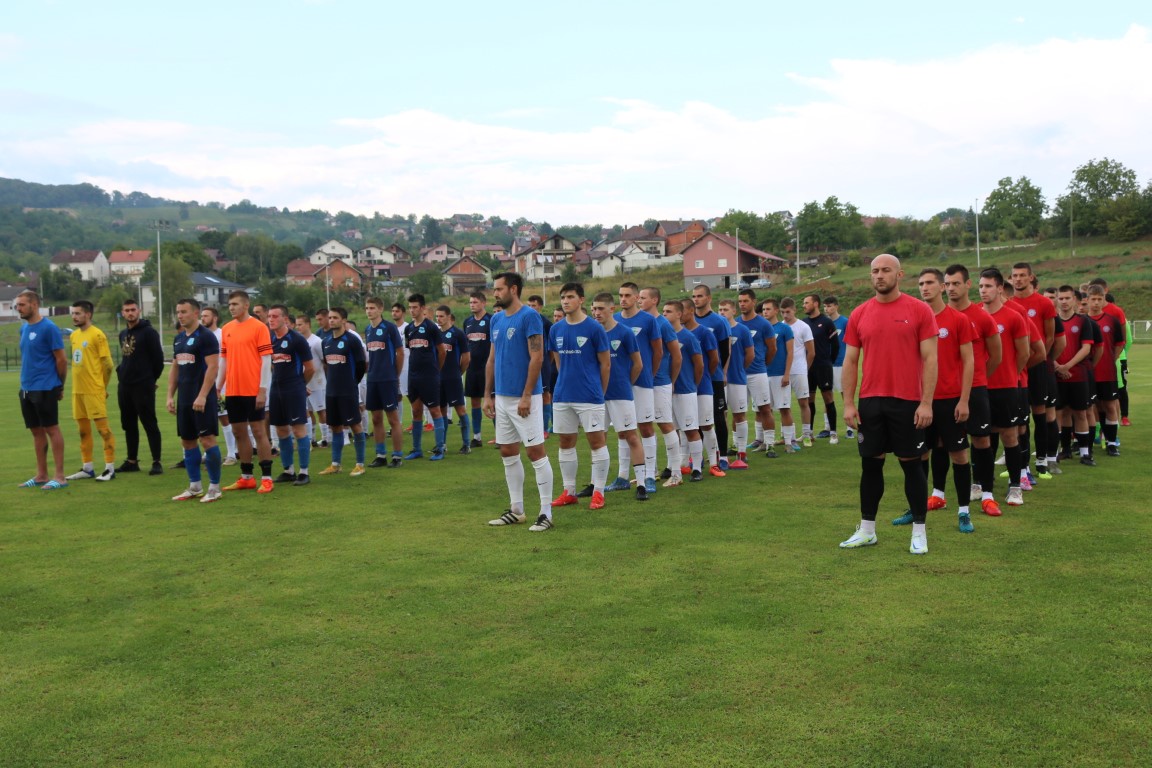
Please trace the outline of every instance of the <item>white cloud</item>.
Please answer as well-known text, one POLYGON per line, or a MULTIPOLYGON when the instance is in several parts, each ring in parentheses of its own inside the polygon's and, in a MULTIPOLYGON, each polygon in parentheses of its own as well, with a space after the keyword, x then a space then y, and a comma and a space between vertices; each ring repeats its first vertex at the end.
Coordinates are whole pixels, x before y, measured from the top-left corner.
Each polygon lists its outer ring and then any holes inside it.
POLYGON ((1141 81, 1152 68, 1152 45, 1147 28, 1133 26, 1121 39, 1051 40, 1031 46, 1003 45, 927 61, 834 60, 829 77, 792 76, 813 94, 807 103, 771 106, 771 94, 758 94, 765 116, 746 119, 719 105, 694 100, 673 108, 644 101, 610 99, 611 118, 593 127, 567 127, 562 113, 535 109, 505 113, 498 124, 413 109, 376 118, 336 120, 323 143, 298 145, 289 134, 255 136, 237 128, 216 128, 159 122, 97 122, 76 127, 64 134, 0 146, 0 156, 11 152, 78 169, 77 176, 110 189, 136 189, 170 197, 231 202, 246 197, 258 203, 362 212, 482 212, 567 222, 637 223, 647 217, 712 216, 732 207, 766 210, 799 207, 804 201, 836 195, 871 213, 926 216, 951 205, 966 205, 991 190, 1002 176, 1028 175, 1054 198, 1075 167, 1094 157, 1110 156, 1135 169, 1143 179, 1152 174, 1152 152, 1145 137, 1152 120, 1152 93, 1141 81), (149 178, 141 168, 164 169, 149 178))

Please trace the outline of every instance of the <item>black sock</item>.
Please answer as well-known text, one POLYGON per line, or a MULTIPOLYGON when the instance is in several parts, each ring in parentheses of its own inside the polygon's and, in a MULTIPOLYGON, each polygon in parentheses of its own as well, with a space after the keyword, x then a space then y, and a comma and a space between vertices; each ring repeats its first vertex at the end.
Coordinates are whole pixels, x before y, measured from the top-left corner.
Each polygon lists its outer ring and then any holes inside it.
POLYGON ((951 461, 948 453, 943 447, 936 447, 932 449, 931 457, 933 490, 939 489, 943 492, 946 488, 947 477, 951 461))
POLYGON ((1005 448, 1006 463, 1009 475, 1009 486, 1020 486, 1020 477, 1022 468, 1021 461, 1021 453, 1018 445, 1005 448))
POLYGON ((262 477, 271 477, 272 473, 272 468, 273 464, 272 460, 261 460, 259 463, 262 477))
POLYGON ((926 476, 916 465, 917 461, 900 461, 901 467, 904 473, 904 486, 905 494, 913 519, 913 523, 924 523, 926 519, 928 490, 926 476))
POLYGON ((241 475, 246 476, 252 476, 254 464, 250 462, 248 463, 241 463, 241 475))
POLYGON ((971 503, 972 499, 970 499, 972 474, 970 463, 953 464, 954 483, 958 498, 957 502, 959 507, 966 507, 971 503))
POLYGON ((995 451, 992 447, 978 448, 973 447, 972 452, 972 459, 974 475, 984 492, 993 492, 995 451))
POLYGON ((837 431, 837 410, 834 401, 826 404, 826 409, 829 425, 829 429, 832 433, 837 431))
POLYGON ((1065 453, 1071 454, 1074 431, 1073 426, 1061 427, 1060 442, 1062 450, 1065 453))
POLYGON ((1047 443, 1049 456, 1054 456, 1058 453, 1060 441, 1060 429, 1057 420, 1052 420, 1048 422, 1048 441, 1047 443))
POLYGON ((1114 444, 1117 442, 1118 434, 1118 424, 1109 424, 1106 422, 1102 425, 1102 429, 1105 441, 1108 444, 1114 444))
POLYGON ((861 468, 862 466, 860 485, 861 515, 863 520, 875 521, 880 503, 884 494, 885 484, 883 469, 885 459, 872 457, 861 457, 861 468))

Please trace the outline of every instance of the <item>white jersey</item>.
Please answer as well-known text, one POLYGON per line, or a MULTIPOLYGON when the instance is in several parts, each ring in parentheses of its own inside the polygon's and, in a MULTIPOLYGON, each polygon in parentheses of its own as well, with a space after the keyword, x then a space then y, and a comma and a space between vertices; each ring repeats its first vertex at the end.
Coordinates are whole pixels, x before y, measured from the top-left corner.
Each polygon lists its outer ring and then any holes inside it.
MULTIPOLYGON (((212 331, 216 338, 218 346, 218 350, 222 345, 222 330, 219 326, 214 330, 212 331)), ((218 397, 227 397, 222 384, 218 389, 218 397)))
POLYGON ((793 348, 793 362, 790 372, 791 377, 802 376, 806 378, 808 373, 807 350, 806 343, 815 341, 810 325, 802 320, 798 319, 789 325, 794 335, 793 348))
MULTIPOLYGON (((407 354, 407 350, 405 350, 405 358, 403 367, 398 377, 398 384, 400 395, 407 395, 408 391, 409 369, 407 354)), ((405 330, 409 323, 406 321, 396 325, 402 340, 405 338, 405 330)))
POLYGON ((323 362, 324 359, 322 347, 322 341, 318 335, 314 334, 310 334, 306 339, 309 345, 313 360, 314 369, 314 373, 308 385, 309 389, 314 391, 321 390, 326 388, 326 379, 323 362))

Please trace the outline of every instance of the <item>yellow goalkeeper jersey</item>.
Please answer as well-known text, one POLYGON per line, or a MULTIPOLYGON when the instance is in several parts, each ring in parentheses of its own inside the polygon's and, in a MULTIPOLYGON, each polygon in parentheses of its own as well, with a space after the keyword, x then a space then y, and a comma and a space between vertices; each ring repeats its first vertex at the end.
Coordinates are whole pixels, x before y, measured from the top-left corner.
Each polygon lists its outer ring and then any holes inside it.
POLYGON ((85 330, 75 329, 69 338, 72 346, 72 358, 73 390, 74 394, 95 395, 104 395, 114 367, 105 333, 92 324, 85 330))

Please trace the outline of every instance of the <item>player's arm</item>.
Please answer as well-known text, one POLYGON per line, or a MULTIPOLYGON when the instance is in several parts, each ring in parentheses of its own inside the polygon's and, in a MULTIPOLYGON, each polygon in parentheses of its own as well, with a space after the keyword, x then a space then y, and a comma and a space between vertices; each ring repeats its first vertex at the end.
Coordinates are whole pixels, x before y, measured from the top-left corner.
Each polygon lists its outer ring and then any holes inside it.
MULTIPOLYGON (((354 371, 355 380, 358 385, 363 378, 367 370, 366 354, 366 350, 362 345, 359 350, 359 354, 352 354, 355 366, 354 371)), ((354 344, 360 344, 357 340, 354 344)))
POLYGON ((991 377, 999 366, 1002 360, 1003 350, 1002 341, 999 333, 995 331, 985 338, 985 348, 987 353, 986 370, 986 376, 991 377))
MULTIPOLYGON (((855 402, 858 378, 859 348, 846 343, 845 356, 842 367, 842 380, 843 416, 846 424, 855 428, 859 428, 859 419, 855 402)), ((788 358, 791 359, 791 352, 789 348, 788 358)))
POLYGON ((921 375, 921 399, 916 411, 915 420, 915 425, 919 430, 928 427, 932 422, 933 413, 932 404, 938 375, 937 348, 937 336, 934 335, 920 342, 921 375))
POLYGON ((1043 319, 1043 333, 1044 337, 1043 342, 1046 352, 1046 356, 1052 350, 1055 339, 1055 316, 1043 319))
MULTIPOLYGON (((205 355, 205 363, 206 367, 202 383, 201 388, 192 406, 194 411, 204 411, 206 406, 207 397, 212 388, 215 379, 220 357, 219 354, 205 355)), ((174 362, 171 368, 175 369, 176 366, 174 362)))
POLYGON ((461 372, 467 371, 471 361, 471 356, 470 351, 465 348, 461 355, 460 361, 459 365, 461 372))
POLYGON ((1118 325, 1114 327, 1113 336, 1113 362, 1119 359, 1126 345, 1127 329, 1127 325, 1125 322, 1122 327, 1118 325))
POLYGON ((405 352, 403 347, 397 347, 394 356, 394 366, 398 379, 402 372, 405 361, 405 352))
POLYGON ((781 381, 781 386, 789 386, 792 367, 794 360, 794 356, 795 338, 785 340, 786 356, 784 370, 781 381))
MULTIPOLYGON (((171 414, 175 414, 176 410, 175 403, 175 396, 178 386, 178 366, 174 358, 173 363, 169 371, 166 402, 166 409, 171 414)), ((206 372, 205 381, 210 381, 206 372)))
POLYGON ((309 359, 309 360, 304 361, 302 371, 303 380, 306 386, 311 381, 316 371, 316 367, 313 360, 309 359))
POLYGON ((1104 344, 1095 344, 1092 353, 1092 366, 1095 368, 1102 356, 1104 351, 1104 344))
POLYGON ((216 377, 216 386, 219 393, 224 391, 226 375, 226 355, 222 352, 219 357, 218 371, 216 377))
POLYGON ((443 343, 437 345, 437 366, 438 370, 442 370, 448 351, 448 345, 443 343))
POLYGON ((1030 358, 1030 338, 1025 331, 1025 335, 1014 339, 1016 353, 1017 369, 1017 376, 1027 365, 1030 358))
POLYGON ((961 393, 954 414, 955 422, 960 423, 967 421, 969 413, 969 403, 974 371, 974 356, 971 342, 965 342, 958 347, 961 359, 961 393))
POLYGON ((611 356, 609 351, 605 350, 597 353, 600 370, 601 386, 602 393, 606 393, 609 381, 611 368, 611 356))
POLYGON ((529 354, 529 362, 524 389, 517 410, 518 415, 522 418, 527 417, 530 412, 531 400, 535 386, 539 379, 542 368, 544 356, 544 343, 542 334, 535 334, 527 337, 527 346, 529 354))
POLYGON ((651 359, 652 371, 653 375, 659 368, 663 359, 664 349, 664 344, 662 339, 657 338, 650 341, 652 352, 651 359))
POLYGON ((1071 369, 1080 363, 1093 352, 1093 345, 1090 339, 1082 340, 1081 348, 1066 362, 1055 367, 1055 371, 1056 375, 1062 378, 1069 378, 1071 369))
POLYGON ((1030 353, 1027 364, 1029 368, 1038 365, 1046 359, 1046 349, 1043 340, 1029 340, 1029 347, 1030 353))
POLYGON ((152 333, 143 335, 147 338, 146 347, 149 355, 151 359, 154 382, 158 381, 163 372, 164 366, 164 353, 160 339, 159 333, 152 329, 152 333))
POLYGON ((260 373, 259 386, 255 403, 257 409, 262 409, 267 401, 267 394, 270 387, 272 371, 271 354, 260 356, 260 373))
POLYGON ((100 344, 100 360, 105 388, 107 397, 107 390, 113 372, 115 367, 106 338, 104 338, 100 344))
MULTIPOLYGON (((755 359, 755 344, 750 344, 744 348, 744 364, 745 370, 752 365, 755 359)), ((775 337, 773 337, 773 344, 775 344, 775 337)), ((775 347, 774 347, 773 356, 775 355, 775 347)))
POLYGON ((1048 354, 1048 359, 1053 361, 1063 354, 1067 344, 1067 339, 1065 335, 1055 336, 1048 354))
POLYGON ((630 383, 634 384, 638 378, 643 369, 642 357, 637 349, 630 354, 631 363, 630 378, 630 383))
POLYGON ((805 342, 805 351, 807 367, 810 369, 815 356, 814 345, 814 340, 809 340, 805 342))
POLYGON ((694 381, 697 389, 699 386, 705 371, 704 365, 704 361, 702 353, 694 353, 691 355, 694 374, 694 381))
POLYGON ((777 350, 777 339, 775 335, 765 340, 765 365, 769 364, 769 362, 775 358, 777 350))
POLYGON ((674 340, 667 343, 667 347, 670 357, 670 370, 669 372, 670 378, 673 382, 678 378, 682 363, 682 354, 679 342, 674 340))
POLYGON ((494 418, 495 414, 494 403, 494 384, 495 348, 490 351, 485 367, 484 379, 485 379, 483 408, 485 415, 489 418, 494 418))
POLYGON ((714 378, 714 373, 719 369, 719 354, 718 349, 710 349, 708 352, 708 359, 707 372, 710 379, 714 378))
POLYGON ((834 363, 839 353, 839 348, 840 344, 839 337, 839 331, 834 324, 830 323, 830 332, 828 335, 829 340, 830 356, 829 361, 834 363))

